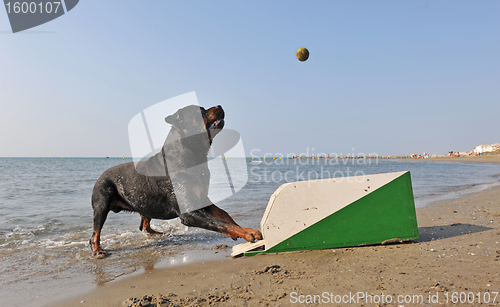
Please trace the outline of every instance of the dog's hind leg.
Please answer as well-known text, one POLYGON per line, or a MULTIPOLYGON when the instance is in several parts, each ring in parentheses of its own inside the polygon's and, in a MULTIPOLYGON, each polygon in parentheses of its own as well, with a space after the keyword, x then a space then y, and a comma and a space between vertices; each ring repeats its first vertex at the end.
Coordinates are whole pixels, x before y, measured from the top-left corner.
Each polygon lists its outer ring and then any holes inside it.
POLYGON ((101 231, 106 220, 108 214, 111 209, 111 200, 116 189, 106 181, 102 181, 100 185, 95 185, 92 195, 92 205, 94 213, 93 214, 93 233, 90 242, 91 247, 92 251, 92 256, 108 254, 101 247, 100 243, 100 239, 101 231))
POLYGON ((154 230, 150 227, 150 223, 151 219, 143 216, 142 214, 141 217, 141 223, 139 229, 142 231, 146 231, 151 235, 160 236, 164 236, 165 234, 154 230))
POLYGON ((92 251, 92 256, 108 254, 100 247, 100 236, 102 228, 106 220, 108 214, 110 210, 108 205, 101 206, 100 204, 94 207, 94 217, 93 232, 92 237, 90 242, 92 251))

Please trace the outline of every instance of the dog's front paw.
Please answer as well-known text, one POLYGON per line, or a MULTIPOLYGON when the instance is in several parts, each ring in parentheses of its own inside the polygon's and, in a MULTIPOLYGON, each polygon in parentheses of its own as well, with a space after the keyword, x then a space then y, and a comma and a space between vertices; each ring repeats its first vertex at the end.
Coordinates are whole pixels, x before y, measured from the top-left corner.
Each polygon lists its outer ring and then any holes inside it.
POLYGON ((243 238, 244 239, 249 242, 253 242, 256 240, 260 240, 264 237, 262 237, 262 233, 260 231, 249 228, 245 228, 245 234, 243 238))

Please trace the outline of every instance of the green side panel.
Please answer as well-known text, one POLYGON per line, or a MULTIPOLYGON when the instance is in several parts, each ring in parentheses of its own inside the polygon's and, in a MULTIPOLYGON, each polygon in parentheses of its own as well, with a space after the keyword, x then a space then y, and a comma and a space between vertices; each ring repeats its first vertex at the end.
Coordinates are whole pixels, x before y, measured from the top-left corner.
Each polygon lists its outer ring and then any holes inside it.
MULTIPOLYGON (((325 218, 267 250, 262 252, 268 253, 332 248, 378 244, 390 239, 397 238, 404 240, 414 240, 419 238, 410 173, 408 172, 325 218)), ((244 254, 250 256, 261 252, 251 252, 244 254)))

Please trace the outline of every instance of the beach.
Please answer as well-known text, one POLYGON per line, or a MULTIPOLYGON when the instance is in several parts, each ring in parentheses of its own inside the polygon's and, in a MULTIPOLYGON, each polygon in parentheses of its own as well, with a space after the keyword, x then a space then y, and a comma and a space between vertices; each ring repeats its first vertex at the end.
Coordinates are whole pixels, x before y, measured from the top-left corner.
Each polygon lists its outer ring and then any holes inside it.
POLYGON ((0 307, 292 306, 500 306, 500 146, 499 61, 500 1, 285 1, 280 2, 244 1, 120 1, 8 1, 3 15, 0 96, 2 103, 0 138, 0 307))
POLYGON ((424 160, 433 161, 444 161, 461 162, 465 162, 486 163, 500 163, 500 154, 495 154, 497 155, 474 156, 454 157, 434 157, 424 160))
MULTIPOLYGON (((416 209, 420 237, 418 241, 403 244, 383 245, 259 255, 252 257, 230 258, 228 247, 208 252, 227 254, 226 260, 196 263, 161 269, 146 266, 141 273, 106 283, 86 294, 61 301, 55 306, 270 306, 290 306, 303 303, 310 305, 319 304, 369 306, 415 306, 422 303, 429 305, 452 305, 466 301, 465 305, 498 306, 500 287, 499 267, 500 263, 500 187, 496 186, 480 192, 464 195, 460 198, 438 201, 429 206, 416 209)), ((487 157, 471 157, 476 162, 487 157)), ((465 158, 448 158, 463 162, 465 158)))

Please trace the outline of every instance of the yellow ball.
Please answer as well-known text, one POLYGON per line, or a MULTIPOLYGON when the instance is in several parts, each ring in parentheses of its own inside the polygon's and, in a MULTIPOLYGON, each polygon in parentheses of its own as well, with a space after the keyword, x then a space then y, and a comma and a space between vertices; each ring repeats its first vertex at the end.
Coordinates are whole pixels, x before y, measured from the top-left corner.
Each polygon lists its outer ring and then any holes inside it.
POLYGON ((299 48, 296 53, 297 59, 302 62, 307 60, 309 56, 309 52, 306 48, 302 47, 303 48, 299 48))

